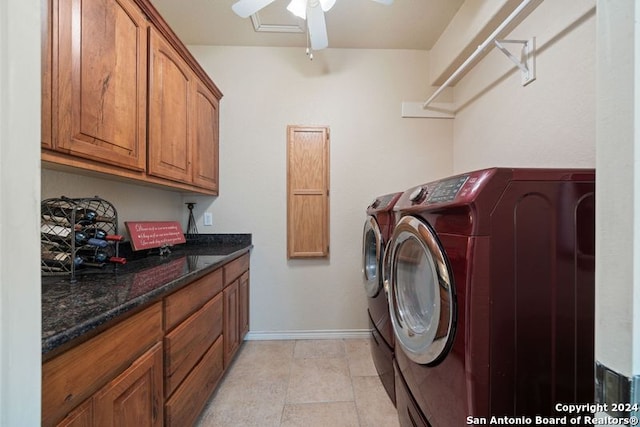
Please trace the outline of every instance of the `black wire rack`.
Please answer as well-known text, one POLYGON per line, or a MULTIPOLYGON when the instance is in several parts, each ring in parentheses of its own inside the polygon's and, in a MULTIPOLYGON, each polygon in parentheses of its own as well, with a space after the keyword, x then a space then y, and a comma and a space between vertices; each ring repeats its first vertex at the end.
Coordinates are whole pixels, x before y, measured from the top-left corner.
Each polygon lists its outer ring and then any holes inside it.
POLYGON ((118 259, 119 253, 118 216, 115 207, 109 202, 96 196, 91 198, 71 198, 63 197, 47 199, 41 202, 41 271, 43 275, 70 275, 73 282, 77 271, 92 271, 105 270, 110 264, 115 268, 116 264, 108 261, 118 259))

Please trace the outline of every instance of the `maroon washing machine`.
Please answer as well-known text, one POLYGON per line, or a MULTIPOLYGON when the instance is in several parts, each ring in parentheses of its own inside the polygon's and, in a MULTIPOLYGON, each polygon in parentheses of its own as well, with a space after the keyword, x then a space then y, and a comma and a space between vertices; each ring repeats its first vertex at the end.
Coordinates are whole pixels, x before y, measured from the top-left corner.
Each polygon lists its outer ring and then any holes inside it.
POLYGON ((395 403, 393 359, 393 332, 390 319, 386 292, 384 288, 383 266, 384 250, 393 230, 395 223, 393 207, 403 193, 393 193, 376 198, 367 209, 367 217, 363 231, 363 269, 365 286, 368 302, 368 310, 371 335, 371 353, 379 376, 391 400, 395 403))
POLYGON ((459 175, 410 189, 403 194, 394 209, 398 220, 387 249, 389 260, 389 306, 395 337, 396 401, 401 426, 429 425, 435 427, 454 427, 489 423, 491 417, 519 417, 535 426, 535 416, 563 416, 554 411, 554 403, 592 403, 594 393, 595 172, 590 170, 509 169, 494 168, 459 175))

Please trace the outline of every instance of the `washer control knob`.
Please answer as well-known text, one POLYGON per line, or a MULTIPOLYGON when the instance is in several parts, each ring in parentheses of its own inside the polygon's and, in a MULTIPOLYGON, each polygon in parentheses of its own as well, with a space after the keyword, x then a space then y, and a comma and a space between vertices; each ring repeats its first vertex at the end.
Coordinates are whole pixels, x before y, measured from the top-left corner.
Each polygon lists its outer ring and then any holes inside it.
POLYGON ((427 191, 425 187, 419 187, 413 191, 409 196, 409 200, 414 203, 418 203, 422 201, 422 200, 426 195, 427 191))

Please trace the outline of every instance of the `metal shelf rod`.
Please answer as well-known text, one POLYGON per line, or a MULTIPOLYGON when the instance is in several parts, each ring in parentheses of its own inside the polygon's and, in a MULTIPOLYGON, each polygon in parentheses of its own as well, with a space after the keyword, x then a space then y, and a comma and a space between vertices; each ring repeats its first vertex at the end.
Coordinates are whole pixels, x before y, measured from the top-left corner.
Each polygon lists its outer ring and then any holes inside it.
POLYGON ((434 99, 458 77, 477 57, 482 52, 489 47, 494 45, 494 42, 503 30, 531 3, 537 0, 523 0, 517 8, 499 25, 483 43, 479 45, 477 49, 468 57, 435 92, 423 103, 423 109, 427 109, 434 99))

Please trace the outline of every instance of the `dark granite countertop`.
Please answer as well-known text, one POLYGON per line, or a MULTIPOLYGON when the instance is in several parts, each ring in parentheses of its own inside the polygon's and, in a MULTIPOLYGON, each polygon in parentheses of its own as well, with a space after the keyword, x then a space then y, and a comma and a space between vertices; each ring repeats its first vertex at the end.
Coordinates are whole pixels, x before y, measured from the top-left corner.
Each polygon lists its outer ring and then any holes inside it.
POLYGON ((70 347, 149 305, 170 293, 206 274, 250 250, 251 246, 251 234, 216 234, 212 235, 198 235, 198 239, 188 239, 187 243, 173 247, 171 254, 165 256, 151 255, 143 257, 133 254, 128 263, 98 273, 76 274, 77 281, 72 284, 69 276, 42 276, 42 354, 48 356, 70 347))

